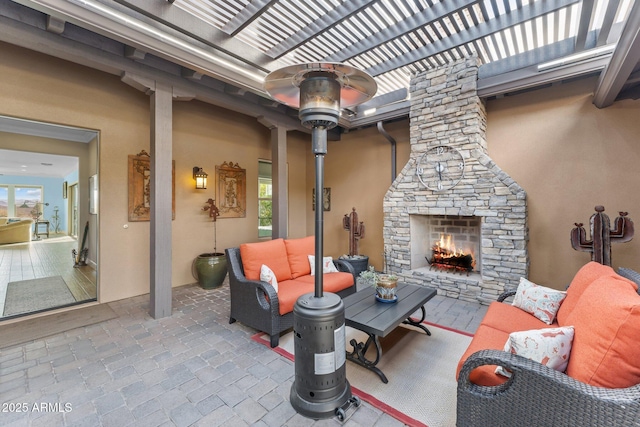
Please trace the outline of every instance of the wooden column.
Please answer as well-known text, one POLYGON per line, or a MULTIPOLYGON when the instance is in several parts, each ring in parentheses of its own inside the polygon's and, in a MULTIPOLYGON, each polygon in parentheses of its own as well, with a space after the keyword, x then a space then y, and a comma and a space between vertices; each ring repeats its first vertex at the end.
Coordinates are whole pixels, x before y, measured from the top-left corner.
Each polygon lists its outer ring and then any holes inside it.
POLYGON ((281 126, 271 127, 272 170, 272 238, 286 238, 288 233, 288 200, 287 169, 287 129, 281 126))
POLYGON ((258 122, 269 129, 271 133, 272 171, 272 238, 286 238, 288 233, 288 196, 287 173, 287 127, 279 123, 275 123, 269 119, 263 116, 257 117, 258 122))
POLYGON ((150 167, 151 173, 151 180, 150 191, 151 195, 150 232, 150 315, 154 318, 170 317, 172 309, 172 161, 172 86, 156 81, 155 89, 151 94, 151 145, 150 149, 151 159, 150 167))

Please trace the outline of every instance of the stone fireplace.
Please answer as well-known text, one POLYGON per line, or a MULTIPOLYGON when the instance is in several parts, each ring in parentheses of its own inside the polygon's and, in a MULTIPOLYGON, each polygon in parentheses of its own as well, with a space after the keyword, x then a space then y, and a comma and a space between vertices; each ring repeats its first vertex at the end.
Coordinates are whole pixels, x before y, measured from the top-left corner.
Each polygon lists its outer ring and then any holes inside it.
MULTIPOLYGON (((497 166, 487 153, 485 134, 486 126, 486 113, 483 101, 477 96, 476 85, 479 62, 476 57, 463 59, 443 67, 418 74, 411 79, 410 137, 411 149, 410 158, 386 194, 384 200, 384 240, 388 268, 405 282, 436 287, 440 294, 471 301, 489 303, 505 290, 517 287, 520 277, 527 277, 529 262, 527 247, 528 237, 526 193, 516 182, 497 166), (463 157, 459 167, 464 170, 462 176, 450 189, 429 189, 417 176, 418 164, 424 153, 438 146, 453 148, 463 157), (441 233, 454 235, 456 242, 474 254, 475 266, 470 274, 453 273, 431 268, 425 257, 430 256, 432 245, 441 233)), ((447 168, 435 163, 442 171, 447 168)))

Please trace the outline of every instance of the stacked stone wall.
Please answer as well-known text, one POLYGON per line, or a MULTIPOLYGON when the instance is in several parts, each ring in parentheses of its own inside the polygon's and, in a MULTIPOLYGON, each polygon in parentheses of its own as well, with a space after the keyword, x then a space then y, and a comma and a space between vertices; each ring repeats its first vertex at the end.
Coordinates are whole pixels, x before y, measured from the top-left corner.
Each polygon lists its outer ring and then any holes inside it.
POLYGON ((486 112, 484 102, 477 96, 476 85, 479 60, 472 56, 443 67, 415 75, 411 81, 410 139, 411 145, 410 158, 386 194, 383 202, 385 251, 390 252, 389 269, 408 282, 437 287, 441 294, 458 298, 489 303, 507 288, 515 288, 521 277, 527 277, 529 264, 527 247, 528 237, 526 194, 524 190, 488 156, 486 146, 486 112), (411 270, 411 250, 410 215, 446 215, 475 216, 481 219, 481 265, 479 278, 469 278, 449 273, 433 273, 411 270), (465 161, 464 174, 459 183, 450 190, 435 192, 426 188, 416 175, 417 161, 424 152, 437 145, 448 145, 460 151, 465 161))

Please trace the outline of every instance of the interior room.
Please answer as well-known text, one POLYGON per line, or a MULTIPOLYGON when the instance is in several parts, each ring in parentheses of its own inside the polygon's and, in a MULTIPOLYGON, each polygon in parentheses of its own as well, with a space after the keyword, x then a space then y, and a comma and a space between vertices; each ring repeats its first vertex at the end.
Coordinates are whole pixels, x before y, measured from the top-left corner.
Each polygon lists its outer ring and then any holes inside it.
POLYGON ((0 0, 0 317, 0 390, 6 402, 26 402, 0 411, 1 425, 259 425, 328 424, 411 426, 613 425, 636 425, 640 415, 640 348, 633 336, 640 324, 638 288, 640 249, 632 226, 640 211, 637 192, 640 124, 640 3, 634 0, 305 1, 157 0, 0 0), (533 330, 544 348, 572 350, 550 358, 524 352, 516 340, 533 330), (304 300, 342 307, 334 317, 302 321, 304 300), (300 332, 307 329, 332 331, 326 339, 300 332))
MULTIPOLYGON (((8 319, 97 300, 96 278, 96 263, 85 257, 81 265, 74 260, 73 252, 77 253, 83 237, 79 222, 82 215, 78 197, 80 162, 87 162, 90 148, 86 142, 64 141, 53 139, 54 134, 64 137, 62 129, 49 126, 50 137, 35 136, 37 129, 44 130, 46 125, 15 120, 3 116, 3 128, 12 131, 3 133, 2 139, 7 145, 37 150, 42 146, 45 152, 14 150, 1 150, 2 160, 0 185, 2 189, 2 216, 7 224, 25 224, 19 233, 3 231, 0 246, 3 273, 0 283, 0 319, 8 319), (77 156, 51 154, 57 150, 67 153, 76 152, 77 156)), ((95 139, 95 132, 90 132, 86 138, 95 139)), ((89 243, 85 237, 87 249, 89 243)))

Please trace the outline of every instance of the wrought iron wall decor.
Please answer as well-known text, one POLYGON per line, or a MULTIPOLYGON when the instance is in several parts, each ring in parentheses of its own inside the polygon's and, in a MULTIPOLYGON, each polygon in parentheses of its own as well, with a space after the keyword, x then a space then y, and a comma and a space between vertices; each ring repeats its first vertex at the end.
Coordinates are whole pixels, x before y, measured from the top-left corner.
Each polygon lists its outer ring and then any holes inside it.
POLYGON ((217 179, 216 186, 216 199, 218 202, 219 218, 242 218, 246 217, 246 170, 242 168, 236 163, 224 161, 222 165, 216 167, 216 175, 217 179))
POLYGON ((365 238, 365 227, 363 222, 359 221, 355 206, 350 214, 345 214, 343 218, 343 228, 349 232, 349 256, 352 257, 359 255, 359 240, 365 238))
MULTIPOLYGON (((128 176, 128 221, 150 221, 150 209, 151 205, 150 198, 150 155, 144 149, 136 155, 129 155, 128 176)), ((175 219, 175 161, 172 161, 172 219, 175 219)))
POLYGON ((578 251, 591 252, 591 259, 601 264, 611 266, 611 244, 628 242, 633 238, 634 232, 634 225, 630 218, 628 218, 628 212, 619 212, 619 216, 615 220, 613 229, 610 228, 610 219, 604 212, 604 206, 595 206, 595 213, 591 216, 590 221, 591 240, 587 240, 586 233, 582 223, 575 223, 576 227, 571 232, 571 239, 572 247, 578 251))

